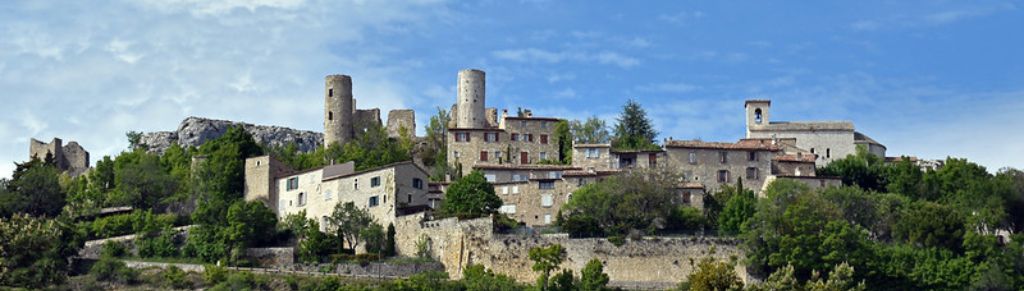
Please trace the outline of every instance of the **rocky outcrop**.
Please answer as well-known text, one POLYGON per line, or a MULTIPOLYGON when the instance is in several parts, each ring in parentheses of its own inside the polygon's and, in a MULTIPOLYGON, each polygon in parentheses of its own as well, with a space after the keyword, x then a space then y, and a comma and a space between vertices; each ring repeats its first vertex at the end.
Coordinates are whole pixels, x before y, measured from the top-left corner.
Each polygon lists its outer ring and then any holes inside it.
POLYGON ((172 145, 176 143, 184 147, 199 146, 208 141, 219 137, 225 133, 230 126, 235 125, 241 126, 252 135, 255 141, 263 146, 274 147, 285 146, 294 142, 299 150, 305 152, 312 151, 321 146, 323 138, 322 133, 294 129, 276 126, 266 126, 223 120, 219 120, 196 117, 187 117, 180 125, 176 131, 168 131, 144 133, 140 139, 140 143, 148 147, 150 151, 161 153, 172 145))

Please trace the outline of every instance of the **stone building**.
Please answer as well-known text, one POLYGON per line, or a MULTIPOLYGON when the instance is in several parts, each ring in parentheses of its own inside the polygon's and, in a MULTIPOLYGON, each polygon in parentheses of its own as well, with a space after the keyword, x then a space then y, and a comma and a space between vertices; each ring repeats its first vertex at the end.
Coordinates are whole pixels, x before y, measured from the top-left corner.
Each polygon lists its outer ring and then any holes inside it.
MULTIPOLYGON (((333 143, 344 144, 354 139, 358 133, 365 132, 368 128, 376 126, 384 126, 381 121, 379 108, 365 109, 356 109, 356 101, 352 92, 352 81, 349 75, 329 75, 325 77, 324 105, 324 147, 328 146, 333 143)), ((397 109, 389 112, 385 129, 390 137, 400 137, 400 128, 405 128, 411 138, 415 136, 415 114, 413 110, 405 109, 397 109)))
POLYGON ((765 139, 776 138, 782 139, 789 138, 796 139, 796 146, 817 155, 816 166, 823 166, 834 160, 843 158, 851 154, 855 154, 857 145, 863 145, 872 153, 885 158, 885 146, 855 130, 853 123, 848 121, 803 121, 799 122, 771 121, 770 116, 771 100, 747 100, 744 105, 746 113, 746 138, 761 138, 765 139))
POLYGON ((660 149, 656 150, 624 150, 612 148, 610 144, 574 144, 572 153, 573 157, 573 165, 586 170, 604 171, 634 168, 651 168, 658 167, 659 161, 663 163, 666 157, 665 151, 660 149))
POLYGON ((781 148, 773 144, 756 140, 742 140, 736 143, 708 142, 696 140, 681 141, 677 140, 672 140, 665 143, 664 147, 667 153, 667 163, 669 168, 679 171, 688 183, 701 183, 708 193, 717 191, 724 185, 734 185, 741 177, 745 188, 750 189, 760 189, 765 180, 766 176, 772 174, 772 159, 781 153, 781 148))
POLYGON ((497 118, 497 109, 485 108, 485 75, 483 71, 468 69, 459 72, 457 101, 453 109, 447 137, 449 154, 448 163, 460 166, 467 171, 477 165, 500 165, 505 164, 526 165, 559 160, 559 151, 555 128, 560 119, 534 116, 530 110, 520 110, 516 116, 509 116, 507 109, 502 111, 501 116, 497 118))
POLYGON ((245 170, 245 192, 244 196, 247 201, 263 201, 280 219, 288 215, 305 211, 308 218, 317 220, 324 229, 328 218, 332 213, 336 205, 352 201, 357 207, 368 210, 377 223, 385 226, 394 222, 395 218, 413 209, 423 210, 429 205, 427 181, 428 173, 412 161, 402 162, 356 172, 353 162, 322 167, 299 172, 288 169, 268 156, 247 158, 245 170))
POLYGON ((40 160, 45 160, 49 156, 54 162, 56 167, 73 177, 80 175, 86 172, 90 167, 89 153, 75 141, 71 141, 67 145, 63 145, 61 138, 54 138, 49 144, 32 138, 34 139, 30 139, 29 152, 29 159, 36 158, 40 160))
POLYGON ((502 199, 503 204, 499 209, 499 213, 504 213, 517 220, 532 226, 545 226, 554 223, 559 209, 567 202, 571 195, 580 185, 564 178, 563 174, 568 171, 575 171, 579 169, 566 165, 526 165, 506 164, 502 165, 490 164, 477 164, 474 169, 482 172, 487 179, 494 185, 495 193, 502 199))

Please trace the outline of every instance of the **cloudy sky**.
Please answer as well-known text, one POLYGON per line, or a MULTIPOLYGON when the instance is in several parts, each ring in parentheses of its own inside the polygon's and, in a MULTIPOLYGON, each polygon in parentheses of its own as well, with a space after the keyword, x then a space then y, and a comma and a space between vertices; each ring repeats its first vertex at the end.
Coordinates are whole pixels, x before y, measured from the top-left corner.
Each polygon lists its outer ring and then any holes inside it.
POLYGON ((436 107, 452 105, 457 71, 463 67, 486 70, 488 107, 531 108, 537 115, 574 118, 596 115, 612 121, 625 100, 632 98, 646 106, 663 138, 733 141, 743 136, 743 99, 771 98, 774 120, 851 120, 859 130, 887 145, 891 155, 908 154, 927 158, 966 157, 994 170, 1005 166, 1024 167, 1024 4, 1020 1, 793 1, 789 5, 773 1, 646 1, 623 7, 620 1, 471 1, 161 0, 117 1, 2 1, 0 8, 0 177, 10 176, 14 162, 27 160, 28 138, 76 140, 91 152, 93 160, 125 150, 127 131, 173 130, 188 115, 322 131, 322 87, 325 74, 351 74, 359 107, 414 108, 421 126, 436 107))

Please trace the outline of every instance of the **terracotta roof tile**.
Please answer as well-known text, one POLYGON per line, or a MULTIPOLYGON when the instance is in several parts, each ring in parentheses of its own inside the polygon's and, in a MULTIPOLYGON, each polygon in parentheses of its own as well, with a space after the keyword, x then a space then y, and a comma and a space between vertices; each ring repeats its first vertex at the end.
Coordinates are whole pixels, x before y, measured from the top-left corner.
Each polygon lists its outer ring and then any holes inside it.
POLYGON ((778 151, 782 149, 775 145, 757 140, 742 140, 739 142, 734 143, 716 142, 707 142, 696 140, 690 140, 684 141, 675 140, 666 142, 665 148, 688 148, 711 149, 738 150, 757 150, 778 151))

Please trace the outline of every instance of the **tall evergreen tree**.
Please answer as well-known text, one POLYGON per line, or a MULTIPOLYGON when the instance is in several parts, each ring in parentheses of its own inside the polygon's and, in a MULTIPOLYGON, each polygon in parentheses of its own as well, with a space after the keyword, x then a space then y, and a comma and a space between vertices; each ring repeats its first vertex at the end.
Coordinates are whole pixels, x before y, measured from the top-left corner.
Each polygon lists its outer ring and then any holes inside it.
POLYGON ((652 124, 645 111, 640 104, 633 100, 629 100, 623 108, 622 112, 617 120, 618 122, 615 128, 615 135, 612 141, 612 146, 617 149, 635 150, 656 148, 655 139, 657 133, 654 129, 652 124))

